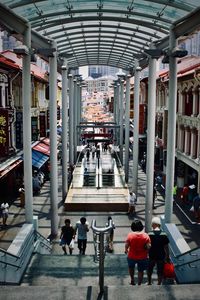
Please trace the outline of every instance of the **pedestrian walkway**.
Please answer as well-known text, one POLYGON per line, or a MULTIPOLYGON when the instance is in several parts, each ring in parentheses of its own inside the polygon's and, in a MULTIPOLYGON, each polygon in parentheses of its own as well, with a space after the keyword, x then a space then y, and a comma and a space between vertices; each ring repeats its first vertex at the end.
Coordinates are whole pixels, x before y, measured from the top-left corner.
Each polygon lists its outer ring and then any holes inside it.
MULTIPOLYGON (((70 218, 73 226, 82 215, 86 217, 90 225, 92 221, 95 218, 97 226, 105 226, 108 216, 112 216, 114 222, 116 226, 114 237, 114 253, 123 253, 124 249, 124 241, 127 234, 130 230, 130 226, 133 218, 127 216, 126 211, 113 212, 109 211, 101 212, 90 211, 90 212, 85 211, 67 212, 63 210, 61 179, 61 167, 59 164, 58 168, 59 176, 58 175, 59 196, 58 200, 60 227, 64 224, 65 218, 70 218)), ((40 195, 33 197, 33 203, 34 215, 38 216, 39 231, 43 236, 48 237, 50 234, 51 229, 50 212, 50 183, 48 180, 43 186, 40 195)), ((1 227, 0 234, 0 248, 7 249, 23 224, 25 223, 25 209, 20 207, 19 199, 18 198, 11 206, 9 212, 8 224, 6 228, 1 227)), ((199 230, 199 226, 190 222, 180 210, 178 206, 174 204, 174 213, 172 216, 172 220, 177 226, 183 236, 191 248, 200 247, 199 230)), ((136 208, 136 215, 135 217, 145 222, 145 204, 146 182, 146 175, 139 167, 138 182, 138 202, 136 208)), ((164 199, 159 194, 155 204, 157 209, 153 211, 155 216, 162 215, 164 212, 164 199)), ((86 252, 88 254, 94 254, 93 239, 92 231, 90 230, 88 237, 88 246, 86 252)), ((54 242, 53 251, 58 254, 62 253, 62 249, 59 245, 59 234, 57 238, 54 242)), ((130 166, 129 183, 129 187, 131 187, 132 170, 130 166)), ((78 250, 76 246, 75 249, 74 254, 78 254, 78 250)), ((131 160, 130 165, 131 167, 132 161, 131 160)))

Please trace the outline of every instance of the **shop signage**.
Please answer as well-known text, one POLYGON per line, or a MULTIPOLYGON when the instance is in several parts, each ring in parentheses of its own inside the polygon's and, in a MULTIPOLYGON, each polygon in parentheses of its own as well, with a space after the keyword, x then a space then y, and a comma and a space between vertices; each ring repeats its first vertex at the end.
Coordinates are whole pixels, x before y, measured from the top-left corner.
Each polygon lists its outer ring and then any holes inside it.
POLYGON ((16 148, 18 149, 22 149, 23 145, 23 116, 21 111, 17 111, 16 114, 16 148))
POLYGON ((0 108, 0 157, 4 157, 8 155, 9 153, 9 133, 8 112, 10 111, 6 110, 8 109, 0 108))

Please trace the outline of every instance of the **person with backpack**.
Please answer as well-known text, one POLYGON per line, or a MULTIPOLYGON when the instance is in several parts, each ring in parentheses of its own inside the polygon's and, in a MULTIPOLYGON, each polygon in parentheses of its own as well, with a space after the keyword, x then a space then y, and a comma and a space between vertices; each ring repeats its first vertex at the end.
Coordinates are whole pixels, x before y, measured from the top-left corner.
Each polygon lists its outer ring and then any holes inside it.
POLYGON ((149 250, 149 263, 147 272, 148 280, 148 285, 152 285, 152 276, 153 270, 156 265, 157 268, 157 284, 160 285, 162 284, 163 276, 164 263, 169 261, 169 247, 168 249, 169 240, 165 232, 161 230, 161 221, 159 217, 154 217, 152 220, 152 231, 147 234, 149 235, 151 242, 151 247, 149 250))

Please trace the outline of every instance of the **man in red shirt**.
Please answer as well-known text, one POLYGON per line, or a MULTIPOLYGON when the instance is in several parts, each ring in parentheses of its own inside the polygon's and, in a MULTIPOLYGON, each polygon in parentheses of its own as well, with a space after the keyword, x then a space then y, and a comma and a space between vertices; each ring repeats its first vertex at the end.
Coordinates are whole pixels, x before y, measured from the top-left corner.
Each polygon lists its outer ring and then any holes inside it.
POLYGON ((138 285, 141 285, 143 278, 143 274, 145 269, 146 270, 148 266, 148 249, 150 248, 151 244, 150 239, 147 233, 143 232, 144 227, 141 221, 137 220, 134 220, 131 225, 132 232, 128 234, 125 244, 125 252, 127 255, 127 257, 129 272, 131 279, 131 285, 135 285, 134 276, 134 272, 135 266, 137 263, 138 275, 138 285))

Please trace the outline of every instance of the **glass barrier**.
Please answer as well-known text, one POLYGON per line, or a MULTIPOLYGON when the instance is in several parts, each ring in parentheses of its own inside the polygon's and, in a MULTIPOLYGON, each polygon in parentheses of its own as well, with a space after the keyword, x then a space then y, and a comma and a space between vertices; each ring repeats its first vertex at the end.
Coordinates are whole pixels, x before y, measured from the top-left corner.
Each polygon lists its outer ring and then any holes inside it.
POLYGON ((125 177, 124 173, 120 174, 115 174, 113 173, 109 174, 103 173, 87 172, 87 174, 81 173, 75 171, 73 174, 71 185, 72 188, 90 188, 94 187, 99 188, 122 188, 126 187, 125 177))

